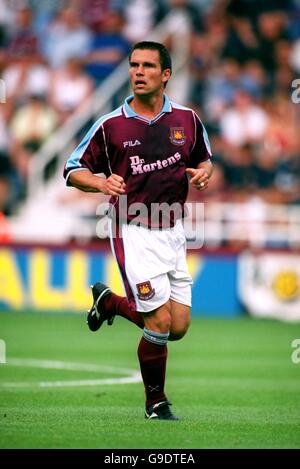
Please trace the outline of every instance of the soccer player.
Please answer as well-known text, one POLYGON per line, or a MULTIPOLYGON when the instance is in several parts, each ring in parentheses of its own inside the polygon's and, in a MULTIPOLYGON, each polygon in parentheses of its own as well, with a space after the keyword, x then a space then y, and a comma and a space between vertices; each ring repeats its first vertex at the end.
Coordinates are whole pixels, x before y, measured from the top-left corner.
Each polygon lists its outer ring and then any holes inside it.
POLYGON ((109 195, 118 222, 116 230, 111 230, 111 247, 119 267, 127 297, 121 297, 113 293, 110 288, 99 282, 92 287, 93 304, 87 318, 88 327, 93 331, 98 330, 106 320, 111 325, 116 314, 124 317, 144 330, 138 348, 138 357, 146 394, 145 417, 149 419, 178 420, 171 410, 169 401, 164 391, 168 340, 179 340, 184 336, 190 323, 191 289, 192 280, 187 269, 186 256, 186 241, 182 222, 184 204, 187 196, 189 183, 201 191, 207 188, 212 173, 211 152, 206 130, 194 111, 170 101, 164 90, 172 72, 171 58, 168 51, 162 44, 154 42, 141 42, 134 45, 129 57, 129 72, 133 95, 127 98, 122 106, 99 119, 92 127, 67 161, 64 173, 67 183, 84 191, 99 192, 109 195), (140 225, 133 223, 136 202, 142 204, 147 210, 140 219, 140 225), (159 215, 158 203, 168 207, 175 203, 175 210, 159 215), (121 203, 127 196, 126 213, 121 203), (107 178, 96 176, 103 172, 107 178))

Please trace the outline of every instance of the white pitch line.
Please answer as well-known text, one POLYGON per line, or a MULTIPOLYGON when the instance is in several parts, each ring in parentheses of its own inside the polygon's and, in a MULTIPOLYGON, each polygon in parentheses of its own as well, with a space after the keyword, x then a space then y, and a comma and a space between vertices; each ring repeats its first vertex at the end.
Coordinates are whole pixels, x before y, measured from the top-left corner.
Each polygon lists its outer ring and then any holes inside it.
POLYGON ((29 359, 25 359, 11 358, 6 360, 8 365, 27 367, 41 368, 48 369, 58 369, 78 371, 105 372, 109 372, 113 374, 131 374, 136 372, 136 370, 125 368, 119 368, 110 366, 94 364, 85 363, 67 362, 55 360, 29 359))
POLYGON ((43 388, 50 387, 61 387, 84 386, 109 385, 114 384, 124 384, 137 383, 142 381, 140 374, 139 372, 134 375, 129 377, 117 378, 106 379, 90 380, 84 380, 62 381, 49 381, 33 383, 34 382, 18 382, 14 383, 12 382, 0 383, 0 387, 18 388, 35 386, 43 388))
POLYGON ((0 387, 11 388, 26 388, 34 386, 42 388, 51 387, 91 386, 115 384, 127 384, 141 382, 142 380, 140 373, 135 370, 124 368, 116 368, 108 366, 84 363, 77 363, 58 361, 30 359, 16 359, 12 358, 7 361, 7 365, 48 369, 55 369, 79 371, 100 372, 109 372, 115 374, 129 374, 130 376, 115 378, 92 379, 82 380, 51 381, 31 382, 8 382, 0 383, 0 387))

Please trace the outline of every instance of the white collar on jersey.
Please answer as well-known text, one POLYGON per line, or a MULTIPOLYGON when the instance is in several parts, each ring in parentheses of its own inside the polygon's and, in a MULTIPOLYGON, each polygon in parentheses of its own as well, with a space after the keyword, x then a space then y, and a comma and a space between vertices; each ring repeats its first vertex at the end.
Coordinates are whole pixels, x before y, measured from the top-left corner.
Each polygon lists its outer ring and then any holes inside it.
MULTIPOLYGON (((130 118, 135 117, 141 118, 144 120, 149 120, 144 117, 139 115, 130 107, 130 103, 133 98, 133 94, 125 99, 123 107, 124 114, 126 118, 130 118)), ((170 101, 167 95, 165 93, 164 96, 164 103, 162 109, 159 114, 158 114, 151 120, 153 121, 155 120, 163 114, 165 113, 172 112, 172 109, 170 101)))

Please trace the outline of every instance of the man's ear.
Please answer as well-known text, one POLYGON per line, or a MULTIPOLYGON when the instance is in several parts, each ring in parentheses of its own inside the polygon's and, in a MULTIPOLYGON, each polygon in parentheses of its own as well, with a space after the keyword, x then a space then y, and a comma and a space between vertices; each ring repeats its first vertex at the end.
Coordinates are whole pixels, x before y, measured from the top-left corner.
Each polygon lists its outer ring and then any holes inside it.
POLYGON ((167 83, 168 79, 169 80, 171 76, 171 70, 169 69, 165 69, 163 72, 163 77, 162 79, 163 83, 167 83))

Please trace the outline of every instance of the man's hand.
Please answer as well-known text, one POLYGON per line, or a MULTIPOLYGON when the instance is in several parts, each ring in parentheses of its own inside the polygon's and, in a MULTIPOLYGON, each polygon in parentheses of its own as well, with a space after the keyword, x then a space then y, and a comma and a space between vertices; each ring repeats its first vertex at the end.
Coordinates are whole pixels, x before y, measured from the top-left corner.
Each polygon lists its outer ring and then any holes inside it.
POLYGON ((111 174, 107 179, 93 174, 87 169, 83 169, 82 171, 78 170, 71 173, 70 177, 70 181, 73 186, 83 191, 88 192, 101 192, 107 195, 117 196, 121 195, 125 193, 126 185, 122 177, 115 174, 111 174))
POLYGON ((125 193, 126 185, 122 177, 116 174, 112 174, 105 180, 104 181, 103 188, 101 189, 103 193, 107 195, 116 196, 121 195, 125 193))
POLYGON ((201 168, 198 169, 188 168, 187 167, 186 172, 190 178, 190 182, 194 188, 195 188, 200 191, 202 191, 206 189, 208 185, 209 177, 208 173, 205 169, 201 168))

